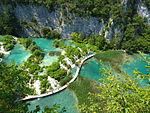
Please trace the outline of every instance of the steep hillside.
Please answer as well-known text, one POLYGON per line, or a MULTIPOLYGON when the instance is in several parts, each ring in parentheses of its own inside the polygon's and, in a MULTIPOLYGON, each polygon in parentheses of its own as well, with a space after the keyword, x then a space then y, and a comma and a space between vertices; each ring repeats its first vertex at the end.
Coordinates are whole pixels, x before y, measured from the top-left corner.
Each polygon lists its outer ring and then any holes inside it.
POLYGON ((126 49, 130 51, 137 51, 140 46, 141 48, 139 49, 145 52, 149 52, 149 47, 144 47, 149 45, 149 40, 150 32, 148 23, 150 23, 150 11, 148 10, 149 6, 149 2, 146 0, 143 1, 139 0, 105 0, 107 1, 101 0, 90 0, 82 1, 84 0, 63 1, 55 0, 57 1, 49 0, 23 0, 25 1, 17 0, 16 1, 10 0, 5 1, 0 1, 1 5, 0 9, 1 11, 1 15, 0 20, 1 18, 0 26, 1 24, 0 32, 2 35, 7 34, 24 37, 55 37, 55 36, 59 37, 59 34, 63 38, 71 38, 71 33, 75 32, 85 34, 87 38, 92 34, 98 34, 106 39, 110 40, 110 45, 112 45, 117 41, 118 48, 126 49), (133 45, 135 44, 139 44, 139 47, 133 45), (7 16, 11 14, 12 16, 7 16), (13 17, 9 19, 8 17, 13 17), (6 10, 9 9, 9 11, 6 10))

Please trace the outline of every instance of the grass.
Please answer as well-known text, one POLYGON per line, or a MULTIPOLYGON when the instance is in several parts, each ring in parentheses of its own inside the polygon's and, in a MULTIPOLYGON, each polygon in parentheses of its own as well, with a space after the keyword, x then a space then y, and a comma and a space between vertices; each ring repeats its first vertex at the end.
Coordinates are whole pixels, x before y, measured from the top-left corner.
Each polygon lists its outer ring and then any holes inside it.
POLYGON ((89 92, 95 93, 98 92, 97 86, 99 85, 96 81, 80 76, 79 76, 76 81, 75 81, 69 85, 69 89, 73 90, 75 93, 77 97, 78 101, 78 105, 84 104, 84 102, 87 106, 89 104, 88 95, 89 92))
POLYGON ((125 61, 126 60, 126 56, 127 56, 125 52, 121 51, 113 50, 110 50, 106 51, 97 53, 94 57, 98 60, 104 62, 108 62, 113 69, 118 72, 122 72, 121 68, 120 67, 125 61))

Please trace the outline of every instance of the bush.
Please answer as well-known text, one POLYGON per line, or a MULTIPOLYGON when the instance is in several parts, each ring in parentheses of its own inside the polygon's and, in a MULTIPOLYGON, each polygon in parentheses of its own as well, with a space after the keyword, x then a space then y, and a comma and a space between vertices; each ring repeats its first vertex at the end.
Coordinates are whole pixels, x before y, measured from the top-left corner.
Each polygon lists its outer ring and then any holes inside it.
POLYGON ((4 58, 4 54, 2 53, 0 53, 0 58, 4 58))
POLYGON ((42 88, 41 90, 41 94, 45 93, 46 92, 46 88, 42 88))
POLYGON ((5 46, 4 45, 4 49, 7 51, 9 51, 13 49, 14 47, 14 45, 10 44, 9 44, 5 46))
POLYGON ((44 27, 42 30, 42 34, 44 38, 54 39, 55 38, 60 38, 60 33, 55 30, 53 30, 50 28, 44 27))
POLYGON ((57 62, 53 62, 55 63, 51 63, 53 64, 49 66, 47 70, 47 73, 57 71, 60 67, 59 63, 57 62))
POLYGON ((63 79, 60 81, 60 85, 63 86, 64 85, 72 79, 72 76, 68 75, 70 76, 67 76, 63 79))

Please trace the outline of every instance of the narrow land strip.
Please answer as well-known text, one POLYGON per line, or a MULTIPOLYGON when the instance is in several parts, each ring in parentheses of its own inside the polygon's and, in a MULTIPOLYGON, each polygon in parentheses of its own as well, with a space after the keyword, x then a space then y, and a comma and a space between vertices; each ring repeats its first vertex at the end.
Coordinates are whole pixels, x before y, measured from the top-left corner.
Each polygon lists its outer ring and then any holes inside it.
POLYGON ((68 87, 70 83, 74 82, 78 76, 81 69, 83 63, 88 59, 94 56, 95 54, 95 53, 88 56, 83 59, 82 60, 80 64, 78 66, 75 74, 71 80, 65 85, 59 88, 49 92, 43 94, 32 96, 28 96, 24 98, 19 100, 19 101, 23 101, 33 99, 44 97, 52 95, 57 93, 60 92, 68 87))

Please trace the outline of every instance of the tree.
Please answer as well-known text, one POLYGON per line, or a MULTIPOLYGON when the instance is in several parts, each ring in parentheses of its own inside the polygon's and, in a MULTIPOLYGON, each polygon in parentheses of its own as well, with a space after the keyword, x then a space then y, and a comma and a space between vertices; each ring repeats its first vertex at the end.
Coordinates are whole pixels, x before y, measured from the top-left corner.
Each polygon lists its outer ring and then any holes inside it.
MULTIPOLYGON (((144 79, 141 79, 140 80, 137 78, 143 78, 148 77, 148 80, 150 75, 150 74, 143 75, 143 74, 137 71, 133 72, 137 75, 134 76, 126 75, 114 75, 109 71, 105 72, 105 77, 99 80, 102 82, 101 86, 97 88, 99 89, 100 93, 92 94, 94 93, 89 93, 89 98, 90 104, 88 107, 85 102, 85 104, 81 105, 81 111, 85 113, 94 113, 105 112, 112 113, 116 112, 123 113, 129 113, 133 112, 138 113, 146 113, 150 112, 150 92, 149 83, 145 86, 141 85, 139 82, 139 81, 144 79)), ((148 66, 146 66, 150 69, 150 58, 148 61, 148 66)), ((148 70, 149 73, 150 71, 150 70, 148 70)))
POLYGON ((2 13, 0 13, 0 33, 4 35, 9 35, 7 34, 11 35, 18 36, 19 32, 20 34, 21 29, 20 25, 18 23, 16 18, 9 7, 8 6, 4 6, 4 9, 2 13))
POLYGON ((7 66, 1 63, 0 64, 0 93, 1 91, 0 100, 0 112, 5 113, 15 113, 26 112, 27 108, 27 105, 22 102, 15 102, 16 99, 22 98, 26 95, 32 93, 30 89, 29 89, 27 84, 29 80, 29 76, 27 72, 23 70, 19 69, 15 66, 11 65, 7 66))

